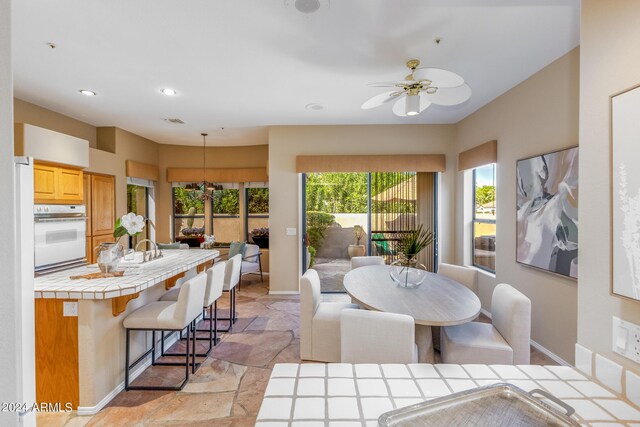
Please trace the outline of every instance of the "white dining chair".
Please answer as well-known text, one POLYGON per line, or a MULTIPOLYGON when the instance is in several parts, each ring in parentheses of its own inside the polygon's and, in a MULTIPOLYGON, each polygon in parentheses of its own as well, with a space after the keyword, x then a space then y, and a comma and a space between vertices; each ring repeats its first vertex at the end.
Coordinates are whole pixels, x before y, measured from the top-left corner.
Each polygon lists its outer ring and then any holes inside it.
POLYGON ((241 271, 241 276, 248 274, 255 274, 259 273, 261 278, 261 282, 263 282, 263 274, 261 262, 261 258, 262 254, 258 245, 252 244, 247 244, 244 256, 242 260, 241 271))
POLYGON ((300 279, 300 351, 301 359, 328 362, 339 362, 341 357, 340 346, 340 314, 343 309, 358 309, 357 305, 349 303, 331 302, 321 302, 321 292, 320 281, 317 271, 309 268, 300 279))
POLYGON ((441 340, 440 344, 443 363, 462 364, 507 364, 511 365, 530 364, 531 300, 511 286, 503 283, 496 286, 493 293, 491 309, 492 317, 492 324, 476 322, 472 322, 460 325, 443 327, 441 331, 441 340))
POLYGON ((410 316, 401 314, 361 310, 343 309, 340 316, 341 358, 341 363, 367 363, 382 364, 391 363, 406 364, 418 362, 418 351, 415 341, 415 326, 414 319, 410 316))
POLYGON ((477 295, 478 295, 478 282, 477 284, 478 273, 476 269, 474 268, 444 263, 440 263, 437 273, 456 281, 464 285, 477 295))
POLYGON ((351 270, 361 267, 373 265, 385 265, 384 258, 381 256, 357 256, 351 258, 351 265, 350 263, 351 270))

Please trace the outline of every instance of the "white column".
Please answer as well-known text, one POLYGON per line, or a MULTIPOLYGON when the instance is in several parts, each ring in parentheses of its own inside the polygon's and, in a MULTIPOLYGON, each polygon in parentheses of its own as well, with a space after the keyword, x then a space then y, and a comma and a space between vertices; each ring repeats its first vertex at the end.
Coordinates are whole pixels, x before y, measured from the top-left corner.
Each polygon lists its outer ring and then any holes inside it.
MULTIPOLYGON (((16 402, 20 400, 21 394, 19 388, 19 355, 18 347, 19 339, 18 306, 20 302, 20 285, 17 272, 17 262, 15 254, 17 240, 16 231, 14 159, 13 154, 13 89, 11 39, 11 0, 0 0, 0 184, 0 201, 0 216, 4 225, 0 229, 0 269, 2 276, 0 283, 0 344, 3 349, 0 353, 0 376, 2 383, 0 390, 0 402, 16 402)), ((0 412, 0 425, 18 425, 18 414, 14 412, 0 412)))

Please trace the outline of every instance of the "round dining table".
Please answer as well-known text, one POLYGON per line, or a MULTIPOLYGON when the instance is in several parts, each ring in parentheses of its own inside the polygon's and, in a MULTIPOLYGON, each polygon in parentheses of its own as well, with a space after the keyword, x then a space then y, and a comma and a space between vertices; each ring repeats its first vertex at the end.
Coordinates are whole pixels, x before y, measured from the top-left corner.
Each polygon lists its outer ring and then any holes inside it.
POLYGON ((347 273, 344 278, 344 287, 346 291, 355 302, 370 310, 410 315, 415 320, 415 335, 418 352, 419 362, 426 363, 435 363, 431 327, 462 324, 472 321, 479 315, 481 306, 479 298, 469 289, 463 285, 451 279, 428 271, 425 281, 418 288, 405 288, 400 286, 393 281, 389 273, 389 265, 376 265, 357 268, 347 273))

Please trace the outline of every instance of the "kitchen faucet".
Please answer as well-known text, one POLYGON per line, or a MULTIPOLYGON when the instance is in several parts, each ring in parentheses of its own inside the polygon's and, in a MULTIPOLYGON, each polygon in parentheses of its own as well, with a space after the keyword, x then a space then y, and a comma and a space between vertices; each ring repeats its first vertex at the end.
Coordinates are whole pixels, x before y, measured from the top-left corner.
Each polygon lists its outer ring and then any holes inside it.
POLYGON ((161 248, 159 251, 157 244, 153 241, 149 239, 143 239, 136 244, 135 249, 136 253, 138 251, 138 247, 143 243, 146 242, 153 244, 154 248, 153 256, 152 258, 150 253, 147 259, 147 252, 151 251, 147 251, 143 252, 143 262, 145 262, 162 257, 162 252, 161 248))

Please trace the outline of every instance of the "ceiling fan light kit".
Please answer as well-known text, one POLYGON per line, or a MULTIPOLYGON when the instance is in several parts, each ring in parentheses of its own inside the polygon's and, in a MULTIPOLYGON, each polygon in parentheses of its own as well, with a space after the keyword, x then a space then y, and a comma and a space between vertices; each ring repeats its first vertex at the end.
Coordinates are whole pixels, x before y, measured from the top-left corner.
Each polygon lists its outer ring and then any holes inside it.
POLYGON ((466 102, 471 97, 471 88, 465 83, 463 78, 457 74, 447 70, 436 68, 418 68, 421 62, 416 59, 411 59, 405 64, 411 71, 402 81, 373 83, 368 86, 394 88, 394 90, 376 95, 363 103, 361 109, 370 109, 378 107, 391 101, 395 101, 392 111, 399 116, 414 116, 418 115, 432 104, 445 105, 449 106, 456 105, 466 102))

